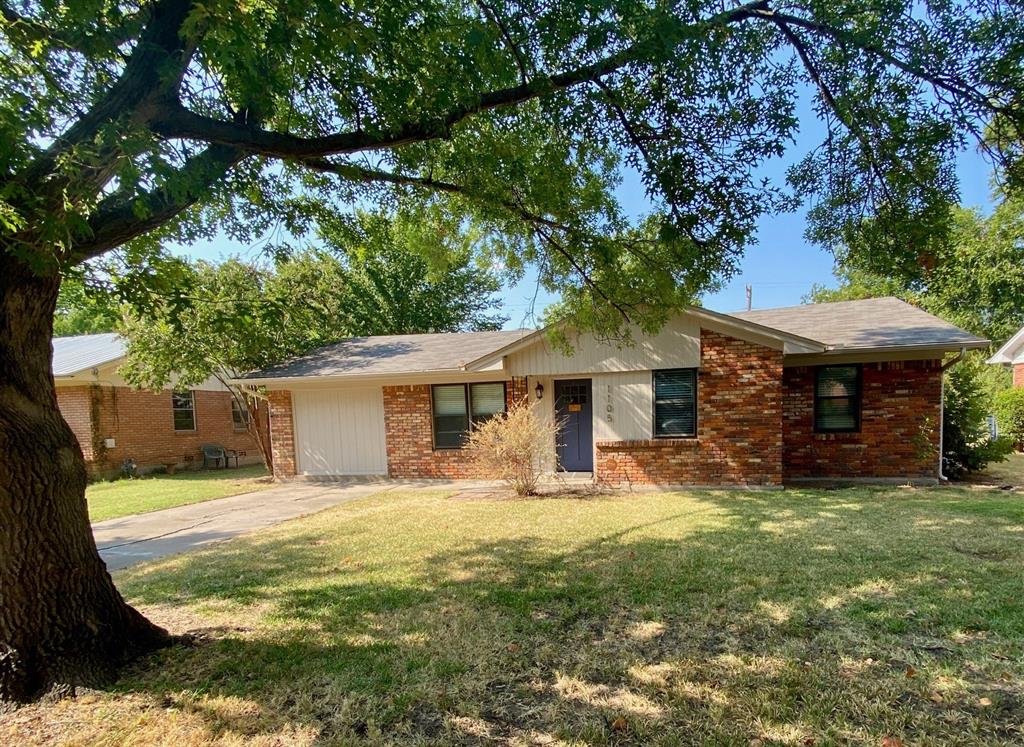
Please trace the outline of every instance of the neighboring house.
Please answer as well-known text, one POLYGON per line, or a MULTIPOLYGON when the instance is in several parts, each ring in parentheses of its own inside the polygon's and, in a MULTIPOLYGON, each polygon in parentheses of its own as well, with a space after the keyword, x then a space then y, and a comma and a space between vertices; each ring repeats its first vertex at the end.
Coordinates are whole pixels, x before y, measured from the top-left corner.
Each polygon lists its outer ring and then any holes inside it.
POLYGON ((988 359, 988 363, 1013 367, 1013 387, 1024 387, 1024 328, 1022 328, 1001 347, 993 356, 988 359))
POLYGON ((267 417, 267 406, 252 414, 240 411, 227 389, 213 379, 198 387, 176 392, 169 387, 159 391, 138 390, 127 385, 117 372, 125 356, 126 344, 116 333, 53 338, 53 372, 60 411, 78 439, 91 476, 115 474, 126 459, 133 459, 143 472, 158 466, 202 466, 201 444, 212 443, 239 451, 239 464, 261 462, 260 451, 246 427, 245 417, 267 417))
POLYGON ((900 300, 887 298, 728 314, 693 307, 675 317, 655 336, 636 334, 634 346, 620 347, 586 334, 571 334, 572 353, 551 348, 543 332, 513 331, 388 336, 351 339, 244 377, 245 384, 266 386, 270 404, 273 457, 276 476, 382 474, 400 478, 458 478, 475 476, 472 461, 461 445, 473 424, 504 410, 513 401, 527 396, 543 416, 564 421, 557 444, 550 444, 550 467, 589 474, 604 484, 776 485, 799 479, 845 478, 934 480, 939 477, 943 355, 988 343, 900 300))

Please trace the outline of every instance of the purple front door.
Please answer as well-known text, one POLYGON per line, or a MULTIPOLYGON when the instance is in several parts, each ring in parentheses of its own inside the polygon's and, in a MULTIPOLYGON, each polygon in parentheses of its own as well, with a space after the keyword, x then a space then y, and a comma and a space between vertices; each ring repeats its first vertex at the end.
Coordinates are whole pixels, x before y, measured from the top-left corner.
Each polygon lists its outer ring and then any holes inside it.
POLYGON ((570 472, 593 472, 592 396, 590 378, 577 380, 556 380, 554 384, 556 417, 561 424, 558 439, 557 454, 559 469, 570 472))

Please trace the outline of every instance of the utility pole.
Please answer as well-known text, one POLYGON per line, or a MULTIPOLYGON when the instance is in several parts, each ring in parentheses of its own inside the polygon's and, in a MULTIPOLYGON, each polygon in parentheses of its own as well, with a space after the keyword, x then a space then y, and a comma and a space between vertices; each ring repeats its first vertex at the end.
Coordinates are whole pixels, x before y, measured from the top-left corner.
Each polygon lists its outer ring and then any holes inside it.
POLYGON ((745 286, 746 294, 746 310, 749 311, 752 309, 752 285, 748 284, 745 286))

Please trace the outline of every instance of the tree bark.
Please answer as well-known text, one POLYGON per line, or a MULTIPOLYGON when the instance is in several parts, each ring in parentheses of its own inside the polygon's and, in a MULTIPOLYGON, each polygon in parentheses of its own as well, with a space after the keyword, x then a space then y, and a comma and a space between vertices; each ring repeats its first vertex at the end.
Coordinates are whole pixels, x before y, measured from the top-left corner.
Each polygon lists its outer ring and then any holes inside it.
POLYGON ((110 681, 120 665, 145 652, 169 644, 174 639, 127 604, 116 589, 97 550, 88 518, 85 494, 87 475, 81 448, 58 410, 52 371, 52 322, 60 280, 56 271, 40 275, 17 260, 0 243, 0 709, 47 695, 73 694, 76 686, 94 686, 110 681))

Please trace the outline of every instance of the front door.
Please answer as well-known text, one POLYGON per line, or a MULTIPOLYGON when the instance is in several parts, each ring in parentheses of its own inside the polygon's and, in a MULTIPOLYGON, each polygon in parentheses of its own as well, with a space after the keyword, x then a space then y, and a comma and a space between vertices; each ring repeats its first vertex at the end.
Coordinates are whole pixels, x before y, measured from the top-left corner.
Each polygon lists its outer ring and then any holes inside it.
POLYGON ((578 380, 558 380, 554 381, 555 395, 555 410, 558 421, 561 425, 558 437, 557 455, 560 469, 569 472, 593 472, 592 410, 591 379, 578 380))

